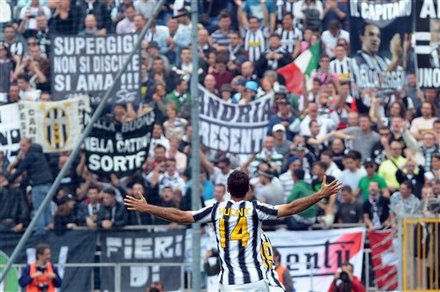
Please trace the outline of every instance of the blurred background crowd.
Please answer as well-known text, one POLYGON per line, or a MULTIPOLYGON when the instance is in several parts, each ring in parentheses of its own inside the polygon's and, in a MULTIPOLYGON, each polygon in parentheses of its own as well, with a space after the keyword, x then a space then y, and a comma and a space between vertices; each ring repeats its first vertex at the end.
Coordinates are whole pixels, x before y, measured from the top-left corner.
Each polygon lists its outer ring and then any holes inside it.
MULTIPOLYGON (((438 88, 418 89, 415 72, 407 72, 403 90, 384 96, 377 94, 374 88, 355 95, 350 76, 350 40, 348 30, 348 1, 324 0, 250 0, 200 1, 200 17, 198 26, 199 72, 192 71, 190 1, 166 1, 142 43, 141 54, 141 106, 125 100, 114 105, 108 114, 117 122, 130 121, 146 111, 155 110, 156 116, 148 159, 135 175, 128 177, 99 177, 88 170, 83 152, 64 178, 51 206, 38 223, 37 233, 53 229, 60 234, 78 226, 107 229, 129 225, 169 224, 161 219, 127 211, 121 202, 125 195, 143 193, 150 203, 187 210, 191 209, 191 155, 197 151, 201 154, 200 186, 202 207, 228 198, 226 187, 228 174, 237 169, 248 171, 252 179, 248 198, 276 205, 307 196, 320 189, 323 178, 340 180, 345 186, 340 194, 284 221, 267 223, 271 229, 281 225, 293 230, 306 230, 318 224, 325 229, 336 223, 364 223, 369 230, 394 228, 398 217, 404 214, 425 214, 431 211, 427 202, 440 196, 440 100, 438 88), (190 97, 189 84, 191 74, 198 74, 201 85, 228 103, 246 104, 267 94, 274 94, 274 103, 261 152, 251 156, 238 155, 206 149, 191 149, 190 97), (319 64, 312 74, 312 85, 300 95, 290 94, 286 88, 286 81, 276 70, 294 61, 303 51, 320 42, 319 64)), ((23 100, 52 102, 50 67, 51 35, 103 36, 113 34, 139 33, 151 17, 157 1, 151 0, 1 0, 0 83, 0 104, 9 104, 23 100)), ((11 161, 0 151, 0 230, 23 232, 70 153, 45 154, 39 145, 22 136, 19 154, 11 161)))

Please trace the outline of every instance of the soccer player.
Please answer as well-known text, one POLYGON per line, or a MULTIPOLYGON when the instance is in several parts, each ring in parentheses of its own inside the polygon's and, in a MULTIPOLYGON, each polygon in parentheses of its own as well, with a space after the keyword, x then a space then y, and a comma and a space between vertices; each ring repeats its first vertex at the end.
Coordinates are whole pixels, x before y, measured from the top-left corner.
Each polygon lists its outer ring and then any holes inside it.
MULTIPOLYGON (((231 200, 223 202, 217 202, 213 205, 197 211, 184 211, 173 208, 166 208, 148 204, 142 193, 137 197, 127 196, 124 201, 129 210, 147 213, 162 218, 171 222, 182 223, 213 223, 221 262, 221 271, 219 278, 222 291, 276 291, 276 287, 269 287, 271 281, 267 279, 267 268, 265 264, 264 243, 261 226, 263 220, 272 220, 293 215, 306 209, 323 199, 337 193, 341 187, 336 180, 327 185, 325 176, 321 190, 307 197, 292 201, 291 203, 274 206, 255 201, 249 202, 244 199, 249 189, 249 177, 245 172, 235 171, 230 174, 227 184, 227 190, 231 196, 231 200)), ((278 291, 284 291, 280 283, 278 291)))

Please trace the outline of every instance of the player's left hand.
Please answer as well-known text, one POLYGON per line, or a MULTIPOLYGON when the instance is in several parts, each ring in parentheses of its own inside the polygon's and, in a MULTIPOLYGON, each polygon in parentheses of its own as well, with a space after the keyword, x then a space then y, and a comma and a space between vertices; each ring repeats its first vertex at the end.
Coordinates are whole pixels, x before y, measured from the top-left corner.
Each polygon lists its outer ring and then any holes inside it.
POLYGON ((321 192, 326 196, 324 197, 328 197, 339 192, 342 187, 341 183, 340 183, 336 180, 335 180, 328 184, 326 182, 327 177, 325 176, 324 175, 323 179, 320 192, 321 192))
POLYGON ((134 196, 129 195, 125 197, 124 201, 124 205, 126 205, 128 210, 142 212, 144 212, 148 205, 148 204, 143 194, 142 193, 138 193, 136 197, 134 196))

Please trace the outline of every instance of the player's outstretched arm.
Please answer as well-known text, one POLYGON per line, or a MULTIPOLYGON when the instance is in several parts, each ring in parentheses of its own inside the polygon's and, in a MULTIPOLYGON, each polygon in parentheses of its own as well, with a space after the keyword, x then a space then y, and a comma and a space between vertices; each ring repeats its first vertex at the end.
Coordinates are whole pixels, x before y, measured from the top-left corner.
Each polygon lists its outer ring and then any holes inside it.
POLYGON ((322 184, 321 190, 309 196, 295 200, 287 204, 280 205, 278 209, 278 218, 290 216, 301 212, 320 201, 322 199, 330 196, 337 193, 341 189, 341 185, 336 179, 329 184, 326 183, 326 176, 324 176, 322 184))
POLYGON ((126 196, 124 200, 124 204, 126 205, 128 210, 132 211, 136 211, 153 215, 161 218, 168 221, 178 223, 189 224, 195 222, 192 213, 189 211, 184 211, 174 208, 166 208, 149 204, 146 200, 143 194, 139 194, 138 198, 131 196, 126 196))

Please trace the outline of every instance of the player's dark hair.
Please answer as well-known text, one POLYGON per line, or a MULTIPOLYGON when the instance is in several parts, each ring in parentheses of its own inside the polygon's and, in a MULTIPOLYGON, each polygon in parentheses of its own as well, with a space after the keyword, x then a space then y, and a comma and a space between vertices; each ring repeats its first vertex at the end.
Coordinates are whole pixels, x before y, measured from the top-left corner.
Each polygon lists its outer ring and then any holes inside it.
POLYGON ((365 22, 362 26, 360 30, 360 34, 362 37, 365 33, 366 27, 371 25, 372 26, 378 27, 378 26, 372 23, 365 22))
POLYGON ((236 170, 230 174, 227 183, 228 189, 232 197, 239 198, 244 198, 247 193, 249 189, 249 175, 242 171, 236 170))

